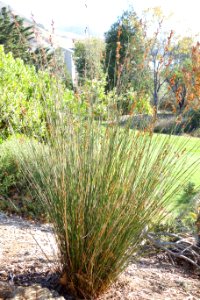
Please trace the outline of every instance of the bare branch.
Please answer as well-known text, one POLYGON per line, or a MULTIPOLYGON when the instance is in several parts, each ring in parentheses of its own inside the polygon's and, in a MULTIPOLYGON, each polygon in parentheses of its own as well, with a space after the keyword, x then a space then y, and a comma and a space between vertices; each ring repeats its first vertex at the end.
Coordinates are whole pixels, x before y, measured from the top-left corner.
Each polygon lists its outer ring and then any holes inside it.
POLYGON ((174 234, 162 232, 158 233, 151 233, 147 234, 147 238, 155 247, 164 250, 170 257, 172 261, 172 257, 179 258, 184 260, 188 262, 194 266, 199 270, 200 270, 200 248, 194 244, 184 238, 181 237, 175 234, 174 234), (157 236, 168 236, 176 239, 176 241, 163 241, 157 238, 157 236))

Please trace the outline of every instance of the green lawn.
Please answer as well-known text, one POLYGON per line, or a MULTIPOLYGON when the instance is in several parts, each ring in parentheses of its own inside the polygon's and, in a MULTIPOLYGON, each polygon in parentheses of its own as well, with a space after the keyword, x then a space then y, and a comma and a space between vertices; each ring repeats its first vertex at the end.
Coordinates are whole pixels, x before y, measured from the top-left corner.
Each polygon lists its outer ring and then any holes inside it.
MULTIPOLYGON (((193 183, 196 190, 196 191, 200 191, 200 138, 189 137, 185 136, 171 136, 171 140, 170 142, 174 150, 178 152, 180 148, 184 148, 185 150, 186 157, 186 161, 183 166, 184 170, 186 170, 187 178, 187 183, 193 183), (193 164, 195 165, 191 168, 192 163, 193 164)), ((188 208, 187 201, 187 195, 185 198, 184 189, 185 185, 186 187, 186 182, 184 182, 183 188, 176 194, 172 197, 171 201, 170 210, 172 207, 173 211, 173 215, 176 216, 178 215, 179 205, 176 210, 175 208, 176 204, 180 203, 180 199, 186 199, 186 202, 183 207, 188 208)), ((162 134, 157 134, 156 133, 155 138, 159 140, 160 142, 165 140, 166 139, 166 135, 162 134)))
MULTIPOLYGON (((186 171, 188 183, 192 183, 194 184, 196 189, 200 191, 200 138, 193 137, 188 135, 189 136, 184 136, 172 135, 170 136, 166 134, 157 133, 153 133, 153 140, 154 142, 152 146, 152 150, 154 153, 153 157, 156 157, 157 153, 159 153, 168 139, 173 151, 172 153, 179 152, 183 150, 184 150, 184 158, 182 159, 185 159, 184 164, 182 163, 184 170, 186 171)), ((184 187, 183 185, 182 193, 178 195, 174 195, 173 200, 174 201, 178 200, 183 193, 184 191, 184 187)), ((135 134, 135 130, 133 130, 133 137, 135 134)), ((180 156, 180 165, 181 163, 181 154, 180 156)), ((178 183, 180 183, 180 179, 178 183)), ((186 184, 185 181, 184 184, 186 184)))
POLYGON ((194 170, 193 170, 191 175, 189 179, 189 181, 194 183, 197 188, 198 186, 200 190, 200 138, 189 137, 185 136, 173 136, 172 138, 171 136, 173 146, 176 148, 177 146, 177 150, 180 145, 184 145, 185 150, 187 154, 187 165, 184 167, 186 168, 194 163, 198 161, 198 162, 195 166, 194 170), (174 144, 173 142, 174 140, 174 144))

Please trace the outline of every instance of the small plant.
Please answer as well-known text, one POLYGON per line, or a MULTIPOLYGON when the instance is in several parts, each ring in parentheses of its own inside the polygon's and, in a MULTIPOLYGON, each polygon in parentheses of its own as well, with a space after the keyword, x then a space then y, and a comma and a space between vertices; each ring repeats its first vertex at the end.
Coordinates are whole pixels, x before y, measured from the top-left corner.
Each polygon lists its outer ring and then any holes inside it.
POLYGON ((194 234, 196 230, 195 223, 197 219, 197 206, 199 194, 199 190, 195 185, 194 183, 189 181, 183 187, 183 191, 177 201, 173 210, 172 217, 170 221, 169 219, 169 224, 173 229, 172 231, 177 233, 184 232, 189 232, 192 234, 194 234))
POLYGON ((195 194, 195 184, 192 182, 190 182, 185 186, 184 191, 186 195, 190 196, 195 194))
POLYGON ((189 209, 194 205, 193 200, 194 196, 198 193, 198 189, 196 188, 194 183, 189 181, 188 184, 187 182, 183 188, 183 191, 180 197, 177 202, 177 206, 178 210, 182 211, 183 212, 187 212, 185 211, 189 209))

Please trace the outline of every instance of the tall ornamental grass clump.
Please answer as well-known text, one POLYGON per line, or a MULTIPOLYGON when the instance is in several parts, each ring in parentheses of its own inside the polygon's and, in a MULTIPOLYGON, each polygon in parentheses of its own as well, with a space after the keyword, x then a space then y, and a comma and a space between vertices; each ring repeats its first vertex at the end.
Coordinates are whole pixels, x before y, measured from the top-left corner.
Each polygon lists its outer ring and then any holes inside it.
POLYGON ((55 231, 59 251, 61 267, 61 282, 70 293, 80 298, 93 299, 105 291, 109 286, 125 268, 131 255, 136 252, 137 248, 144 237, 145 228, 151 228, 155 222, 167 214, 167 208, 174 194, 178 192, 179 186, 189 176, 184 167, 187 163, 187 156, 184 152, 184 144, 174 147, 175 140, 171 143, 170 135, 162 139, 148 131, 132 131, 128 127, 122 128, 113 122, 109 125, 103 126, 91 117, 77 120, 69 113, 58 113, 55 119, 55 112, 47 143, 38 148, 33 143, 29 143, 33 163, 30 166, 28 157, 22 156, 23 164, 23 169, 38 197, 48 212, 55 231))

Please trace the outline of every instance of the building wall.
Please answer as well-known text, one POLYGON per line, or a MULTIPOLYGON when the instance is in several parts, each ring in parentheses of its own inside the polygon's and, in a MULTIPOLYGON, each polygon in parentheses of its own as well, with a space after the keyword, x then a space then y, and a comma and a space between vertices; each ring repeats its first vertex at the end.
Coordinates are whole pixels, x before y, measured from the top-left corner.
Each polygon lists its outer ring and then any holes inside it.
POLYGON ((64 60, 68 71, 72 79, 72 82, 75 83, 76 83, 76 71, 75 64, 73 58, 73 50, 69 49, 63 49, 64 55, 64 60))

